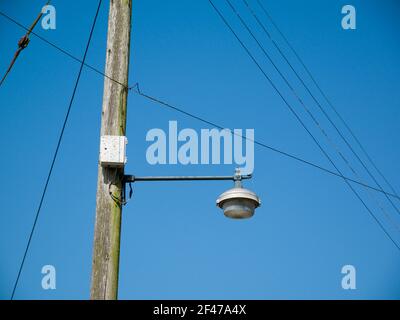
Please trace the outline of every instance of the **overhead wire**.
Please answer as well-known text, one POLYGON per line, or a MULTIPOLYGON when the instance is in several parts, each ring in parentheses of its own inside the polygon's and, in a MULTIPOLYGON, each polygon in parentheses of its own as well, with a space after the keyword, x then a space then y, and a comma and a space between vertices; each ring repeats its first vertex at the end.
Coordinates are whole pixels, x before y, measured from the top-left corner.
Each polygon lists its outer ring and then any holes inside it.
MULTIPOLYGON (((85 67, 86 67, 106 78, 124 87, 126 87, 126 85, 122 83, 117 80, 112 78, 103 72, 87 63, 56 44, 48 40, 44 37, 33 31, 31 31, 32 36, 33 35, 43 42, 57 50, 61 53, 65 55, 79 63, 83 63, 85 67)), ((2 16, 9 21, 23 29, 28 31, 29 29, 21 23, 16 20, 3 12, 0 11, 0 15, 2 16)))
MULTIPOLYGON (((383 190, 382 187, 374 176, 367 167, 364 162, 357 153, 345 137, 344 135, 325 110, 321 104, 316 98, 299 74, 294 68, 292 64, 268 31, 265 26, 260 20, 250 5, 247 0, 242 0, 258 24, 270 40, 281 56, 285 61, 301 83, 318 107, 322 112, 329 122, 334 128, 346 145, 361 164, 368 174, 373 180, 378 187, 383 190)), ((349 162, 339 150, 338 152, 340 156, 350 169, 357 177, 359 181, 361 178, 354 168, 350 164, 349 162)), ((390 198, 386 195, 385 195, 387 199, 399 215, 400 211, 390 198)), ((381 210, 385 210, 380 206, 381 210)))
MULTIPOLYGON (((348 177, 337 174, 337 173, 322 166, 294 155, 287 152, 271 146, 259 141, 253 141, 255 144, 292 159, 317 169, 334 176, 342 178, 344 177, 346 180, 377 192, 382 193, 400 200, 400 196, 390 192, 376 188, 364 183, 348 177)), ((137 90, 133 90, 137 85, 137 83, 132 86, 127 86, 124 84, 104 73, 104 72, 80 59, 61 47, 48 40, 42 36, 34 32, 31 33, 48 45, 77 62, 82 63, 86 67, 100 75, 126 88, 139 94, 147 99, 155 102, 159 101, 161 105, 167 106, 168 104, 151 95, 141 93, 137 90)), ((26 30, 29 29, 15 19, 0 11, 0 15, 21 28, 26 30)), ((174 107, 176 111, 180 112, 197 119, 200 120, 201 118, 195 115, 189 113, 184 110, 177 107, 174 107)), ((204 119, 203 123, 213 123, 204 119)), ((215 124, 214 126, 218 128, 215 124)))
MULTIPOLYGON (((341 175, 331 170, 309 161, 301 158, 297 156, 271 146, 267 144, 257 140, 251 139, 245 136, 237 134, 231 129, 229 129, 192 113, 188 112, 181 108, 177 106, 162 100, 161 99, 145 93, 143 91, 136 89, 136 85, 129 88, 132 90, 138 95, 146 99, 173 110, 204 123, 213 127, 217 128, 221 130, 226 129, 230 130, 232 133, 246 140, 254 143, 254 144, 289 158, 322 171, 331 175, 339 178, 343 178, 351 182, 369 189, 373 190, 382 194, 381 190, 346 176, 341 175)), ((389 196, 396 197, 395 194, 387 193, 389 196)))
POLYGON ((68 107, 59 136, 56 147, 45 183, 40 200, 39 205, 36 212, 34 222, 32 226, 30 234, 27 242, 22 260, 20 264, 18 274, 14 284, 11 296, 11 300, 13 300, 19 281, 21 274, 30 246, 32 239, 42 207, 48 187, 53 170, 57 157, 65 130, 73 103, 78 86, 81 76, 83 68, 87 55, 90 45, 97 20, 102 2, 102 0, 99 0, 95 16, 93 21, 83 57, 82 61, 74 86, 68 107))
POLYGON ((398 195, 394 188, 372 159, 371 157, 353 131, 333 104, 324 91, 318 83, 308 67, 293 46, 289 41, 270 14, 260 0, 257 0, 257 2, 264 13, 269 20, 280 35, 286 44, 293 53, 296 58, 300 63, 312 81, 319 92, 330 107, 348 131, 370 163, 385 182, 389 187, 394 194, 398 195))
MULTIPOLYGON (((28 241, 14 286, 11 298, 13 300, 27 254, 38 219, 43 202, 50 179, 61 143, 63 135, 70 112, 80 78, 84 66, 85 66, 119 84, 126 87, 125 85, 111 78, 97 69, 89 65, 85 62, 87 54, 99 11, 102 1, 100 0, 90 34, 83 59, 77 58, 58 46, 53 44, 42 37, 36 34, 31 29, 31 32, 50 45, 77 61, 81 63, 80 69, 78 75, 67 112, 59 138, 56 149, 42 195, 31 232, 28 241)), ((377 218, 373 214, 349 183, 348 181, 351 181, 383 193, 388 194, 382 190, 378 190, 363 183, 345 177, 341 174, 340 170, 336 173, 324 168, 277 149, 256 141, 252 141, 256 144, 294 159, 339 177, 343 178, 345 181, 367 209, 381 228, 396 246, 400 251, 400 248, 390 235, 385 229, 377 218)), ((222 129, 222 127, 211 122, 189 113, 183 110, 173 106, 153 97, 142 93, 137 85, 128 89, 133 89, 138 94, 148 99, 168 107, 213 126, 222 129)), ((0 12, 0 14, 8 18, 6 15, 0 12)), ((393 197, 397 195, 389 194, 393 197)), ((19 24, 21 27, 26 28, 25 27, 19 24)), ((10 21, 17 22, 12 20, 10 21)))
POLYGON ((397 248, 400 252, 400 246, 393 238, 380 221, 361 197, 358 193, 349 182, 343 175, 341 171, 336 165, 328 154, 308 128, 293 108, 285 98, 282 93, 267 74, 253 55, 244 43, 233 29, 220 10, 215 6, 212 0, 208 0, 210 4, 227 27, 251 59, 283 101, 304 129, 310 136, 322 153, 325 156, 345 182, 357 198, 362 204, 381 229, 397 248))
MULTIPOLYGON (((248 25, 244 20, 241 15, 233 4, 230 0, 224 0, 238 18, 242 25, 247 31, 268 60, 273 66, 298 101, 312 120, 317 128, 319 129, 328 142, 339 156, 343 160, 346 165, 356 177, 360 181, 364 182, 361 177, 341 151, 340 151, 338 146, 328 134, 321 124, 310 110, 296 91, 294 87, 280 70, 277 65, 261 43, 254 34, 248 25)), ((377 205, 384 215, 387 220, 400 232, 400 227, 399 223, 392 218, 387 212, 385 208, 375 196, 371 194, 368 189, 368 195, 377 205)), ((322 149, 318 143, 317 144, 318 146, 331 163, 333 165, 333 161, 323 149, 322 149)), ((316 138, 308 131, 300 120, 301 125, 306 129, 313 139, 316 143, 316 138)), ((395 209, 400 213, 389 197, 387 197, 392 204, 395 209)), ((321 105, 320 110, 324 111, 321 105)), ((294 113, 293 112, 292 108, 289 109, 294 113)), ((318 104, 317 100, 314 101, 318 104)), ((295 117, 299 120, 299 117, 295 117)), ((309 93, 313 96, 311 92, 309 93)))
MULTIPOLYGON (((271 36, 250 6, 247 0, 242 0, 249 10, 252 15, 271 41, 282 57, 286 62, 302 84, 322 112, 339 135, 359 161, 373 180, 377 184, 378 188, 382 189, 379 183, 371 173, 338 128, 302 79, 296 71, 293 66, 271 36)), ((316 125, 346 165, 356 177, 360 181, 364 182, 361 176, 352 166, 349 161, 339 149, 336 143, 331 139, 315 117, 311 112, 309 108, 307 108, 303 101, 298 95, 290 84, 279 70, 276 65, 260 43, 229 0, 226 1, 239 18, 253 38, 281 76, 310 116, 316 125)), ((400 232, 400 224, 395 220, 391 216, 386 210, 384 206, 378 198, 367 189, 369 198, 371 198, 382 212, 387 220, 400 232)), ((389 197, 385 195, 387 199, 399 215, 400 211, 389 197)))
MULTIPOLYGON (((14 285, 11 297, 13 300, 21 274, 31 242, 38 219, 53 170, 61 144, 64 133, 67 123, 84 66, 109 79, 125 87, 125 85, 107 75, 103 72, 91 66, 85 62, 98 16, 102 1, 103 0, 99 0, 96 12, 83 58, 82 60, 78 58, 34 32, 33 29, 41 15, 35 21, 31 28, 28 29, 13 19, 1 12, 1 15, 28 31, 26 35, 32 34, 64 54, 75 60, 81 64, 75 83, 71 98, 67 110, 54 154, 39 204, 25 250, 14 285)), ((380 189, 375 188, 364 183, 344 176, 332 161, 331 162, 336 169, 337 173, 295 156, 257 141, 241 136, 243 138, 251 141, 258 145, 323 171, 343 179, 360 200, 383 230, 400 251, 400 248, 390 235, 371 211, 353 188, 349 182, 352 182, 376 191, 383 193, 387 196, 391 196, 400 199, 389 183, 385 180, 392 189, 393 194, 384 191, 378 183, 377 184, 380 189)), ((224 129, 223 127, 214 123, 187 112, 177 107, 151 96, 141 92, 138 85, 131 87, 127 87, 139 95, 147 99, 189 116, 217 128, 224 129)), ((321 150, 323 150, 319 143, 305 126, 301 120, 296 114, 296 116, 306 130, 313 138, 321 150)), ((248 54, 252 57, 251 53, 249 52, 230 26, 226 23, 235 36, 246 50, 248 54)), ((286 104, 288 103, 274 85, 272 84, 286 104)), ((217 12, 219 12, 211 0, 209 1, 217 12)), ((254 61, 259 67, 263 71, 255 59, 253 58, 254 61)), ((326 152, 322 152, 330 159, 326 152)), ((9 73, 10 68, 5 76, 9 73)), ((226 20, 220 15, 223 20, 226 20)), ((1 83, 4 81, 4 77, 1 83)), ((235 132, 231 130, 235 135, 235 132)))

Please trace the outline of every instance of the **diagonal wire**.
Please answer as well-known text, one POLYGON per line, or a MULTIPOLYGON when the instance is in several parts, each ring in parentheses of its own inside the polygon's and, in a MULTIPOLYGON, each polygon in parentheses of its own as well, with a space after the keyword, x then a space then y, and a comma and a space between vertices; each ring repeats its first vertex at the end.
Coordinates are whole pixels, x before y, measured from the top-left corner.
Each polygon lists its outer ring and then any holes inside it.
MULTIPOLYGON (((31 34, 35 36, 42 41, 48 45, 59 51, 61 53, 82 64, 93 71, 97 73, 122 86, 126 87, 126 85, 112 78, 103 72, 96 68, 86 63, 86 62, 79 58, 75 56, 66 50, 55 44, 37 33, 31 30, 31 34)), ((27 31, 30 29, 28 28, 13 18, 3 12, 0 11, 0 15, 21 28, 27 31)))
MULTIPOLYGON (((260 42, 249 27, 237 10, 232 4, 230 0, 225 0, 233 12, 238 18, 243 26, 251 36, 258 46, 262 51, 265 56, 270 62, 298 101, 312 120, 317 128, 319 129, 328 142, 343 161, 360 182, 360 180, 364 182, 360 176, 340 150, 336 143, 333 141, 307 106, 291 84, 282 72, 281 72, 276 64, 260 42)), ((400 230, 399 225, 386 211, 383 205, 375 197, 368 192, 368 196, 372 198, 376 203, 379 208, 385 216, 393 225, 399 232, 400 230)), ((392 204, 395 209, 400 213, 397 208, 388 196, 387 197, 392 204)), ((324 109, 319 105, 321 110, 324 111, 324 109)), ((335 128, 336 126, 332 123, 335 128)), ((311 92, 309 93, 313 96, 311 92)))
POLYGON ((338 111, 336 107, 332 104, 330 100, 322 89, 309 69, 303 60, 284 34, 275 22, 260 0, 257 1, 259 5, 269 20, 278 32, 284 41, 293 53, 304 69, 318 90, 330 107, 338 117, 355 141, 360 148, 363 153, 378 173, 386 183, 394 194, 398 195, 394 188, 384 175, 379 169, 368 153, 347 123, 338 111))
POLYGON ((46 193, 55 163, 61 143, 71 109, 75 96, 83 68, 90 45, 92 37, 100 9, 102 1, 103 0, 99 0, 96 13, 93 22, 83 58, 76 80, 72 94, 67 111, 59 137, 58 141, 51 164, 39 204, 34 221, 24 253, 23 258, 21 262, 16 280, 12 291, 11 300, 13 300, 15 293, 20 277, 26 258, 31 242, 34 231, 36 226, 46 193))
POLYGON ((208 0, 210 4, 224 23, 235 37, 240 44, 261 72, 281 98, 285 104, 289 109, 305 130, 310 136, 320 150, 329 161, 351 190, 363 205, 371 216, 375 221, 381 229, 397 248, 400 252, 400 247, 390 234, 364 201, 353 187, 349 182, 343 175, 340 170, 335 164, 320 144, 301 119, 296 112, 288 102, 280 91, 266 73, 243 42, 232 28, 221 12, 214 4, 212 0, 208 0))
MULTIPOLYGON (((341 132, 308 87, 290 62, 274 40, 271 35, 265 27, 249 4, 247 0, 242 0, 247 7, 254 18, 286 62, 312 98, 324 115, 335 129, 336 131, 370 176, 381 190, 382 188, 379 183, 369 170, 341 132)), ((337 145, 331 140, 324 129, 320 125, 316 119, 311 113, 297 94, 295 92, 295 95, 324 135, 348 167, 359 180, 364 181, 339 149, 337 145)), ((398 223, 392 219, 392 218, 386 211, 384 207, 378 199, 372 194, 368 192, 369 197, 371 197, 389 221, 400 231, 398 223)), ((263 47, 258 41, 240 16, 236 11, 234 7, 230 4, 229 0, 226 0, 234 11, 235 11, 239 18, 256 41, 264 53, 276 68, 270 57, 263 47)), ((390 196, 385 195, 387 199, 399 215, 400 211, 389 197, 390 196)), ((285 78, 284 79, 293 92, 294 88, 289 84, 285 78)), ((279 74, 283 77, 282 73, 278 70, 279 74)))
MULTIPOLYGON (((289 158, 322 171, 336 177, 343 178, 351 182, 372 190, 382 193, 381 190, 346 176, 341 175, 333 171, 319 165, 311 162, 289 153, 266 144, 260 141, 254 140, 242 135, 235 133, 232 129, 228 129, 234 134, 261 147, 282 155, 289 158)), ((148 100, 163 106, 180 113, 211 126, 222 130, 227 128, 194 114, 190 113, 179 107, 171 104, 162 100, 158 98, 145 93, 137 89, 137 85, 132 86, 128 89, 132 90, 140 96, 148 100)), ((391 193, 387 193, 388 195, 396 198, 397 196, 391 193)), ((382 192, 386 193, 385 191, 382 192)))
MULTIPOLYGON (((264 54, 268 59, 282 78, 304 109, 311 118, 316 126, 321 132, 336 152, 346 165, 356 177, 359 180, 364 182, 360 175, 358 173, 352 166, 348 160, 340 150, 336 143, 331 138, 324 129, 316 118, 297 93, 294 88, 276 65, 271 57, 249 27, 237 10, 229 0, 225 0, 236 15, 244 27, 255 41, 264 54)), ((387 212, 379 200, 368 191, 368 196, 374 201, 385 216, 396 229, 400 232, 400 226, 387 212)), ((347 142, 347 141, 327 114, 323 108, 315 98, 311 91, 309 89, 308 92, 314 99, 321 110, 335 128, 341 137, 347 142)), ((295 73, 306 88, 308 88, 299 76, 285 56, 279 49, 279 47, 275 46, 295 73)), ((386 195, 387 198, 399 215, 400 212, 389 197, 386 195)), ((259 22, 256 16, 249 6, 247 1, 243 0, 255 18, 259 22)), ((348 145, 352 151, 354 151, 350 145, 348 145)), ((377 187, 381 188, 379 182, 377 187)), ((357 158, 363 163, 361 159, 357 158)), ((268 31, 264 29, 266 33, 268 31)))
MULTIPOLYGON (((138 88, 138 83, 130 87, 128 87, 124 84, 114 79, 103 72, 97 68, 90 65, 83 61, 66 50, 55 44, 51 42, 45 38, 34 32, 31 33, 42 41, 48 45, 52 47, 61 53, 78 62, 82 64, 91 70, 104 77, 128 89, 135 89, 134 91, 139 94, 141 93, 134 88, 138 88)), ((256 144, 260 146, 287 157, 320 170, 331 175, 343 178, 343 177, 335 172, 321 166, 277 148, 273 147, 261 142, 253 141, 256 144)), ((400 196, 371 186, 362 182, 352 179, 348 177, 344 176, 347 180, 354 183, 378 192, 383 193, 400 200, 400 196)), ((29 29, 13 18, 4 13, 0 11, 0 15, 18 26, 23 29, 27 30, 29 29)), ((200 118, 185 111, 176 107, 172 107, 177 111, 192 117, 196 118, 201 121, 205 123, 213 123, 208 121, 200 118)), ((162 102, 154 97, 147 95, 141 95, 146 98, 155 102, 162 102)), ((165 103, 161 103, 162 105, 167 106, 165 103)), ((214 125, 218 128, 220 126, 214 125)), ((242 137, 245 139, 247 137, 242 137)))
MULTIPOLYGON (((279 53, 289 66, 296 76, 322 112, 347 146, 355 156, 362 166, 380 189, 383 189, 375 177, 371 172, 345 137, 344 135, 335 124, 329 115, 325 110, 321 104, 316 98, 304 81, 300 76, 279 46, 275 41, 264 25, 260 20, 257 15, 249 4, 247 0, 242 0, 249 10, 252 15, 264 32, 268 37, 272 43, 279 53)), ((387 199, 391 204, 394 209, 400 214, 399 210, 390 198, 386 195, 385 195, 387 199)), ((351 169, 358 177, 358 174, 351 168, 351 169)), ((346 162, 348 160, 342 159, 346 162)))

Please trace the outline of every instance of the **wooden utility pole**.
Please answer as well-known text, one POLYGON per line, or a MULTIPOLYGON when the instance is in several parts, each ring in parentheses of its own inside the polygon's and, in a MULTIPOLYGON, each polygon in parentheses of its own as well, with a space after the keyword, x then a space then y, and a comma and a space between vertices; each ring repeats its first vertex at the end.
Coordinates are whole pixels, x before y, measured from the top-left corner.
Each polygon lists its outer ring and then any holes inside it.
MULTIPOLYGON (((118 283, 122 204, 121 200, 123 184, 124 168, 114 168, 102 167, 99 162, 96 207, 96 215, 94 241, 91 286, 91 299, 101 299, 112 300, 117 299, 118 283)), ((110 0, 105 74, 110 78, 105 77, 102 111, 101 130, 101 136, 108 135, 114 135, 125 136, 128 86, 128 79, 132 0, 110 0)))

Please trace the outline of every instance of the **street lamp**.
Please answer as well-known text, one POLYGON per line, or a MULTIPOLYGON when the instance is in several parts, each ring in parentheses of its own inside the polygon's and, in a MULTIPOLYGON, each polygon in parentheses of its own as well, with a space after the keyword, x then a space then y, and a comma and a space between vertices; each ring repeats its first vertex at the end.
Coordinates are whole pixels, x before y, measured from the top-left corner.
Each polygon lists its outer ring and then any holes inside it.
POLYGON ((235 219, 243 219, 252 217, 256 208, 262 204, 258 196, 253 192, 249 190, 242 187, 241 181, 244 177, 240 175, 240 171, 237 169, 234 176, 235 186, 221 194, 218 198, 216 202, 217 206, 223 209, 224 215, 227 217, 235 219))
POLYGON ((249 179, 253 176, 251 175, 241 175, 239 169, 236 169, 234 176, 153 176, 139 177, 132 175, 125 175, 124 180, 124 187, 126 183, 131 183, 143 181, 189 181, 214 180, 212 181, 221 180, 229 180, 234 181, 234 187, 221 194, 216 201, 217 206, 223 210, 225 216, 234 219, 241 219, 253 217, 255 209, 261 205, 261 202, 258 196, 253 192, 242 187, 242 180, 249 179))

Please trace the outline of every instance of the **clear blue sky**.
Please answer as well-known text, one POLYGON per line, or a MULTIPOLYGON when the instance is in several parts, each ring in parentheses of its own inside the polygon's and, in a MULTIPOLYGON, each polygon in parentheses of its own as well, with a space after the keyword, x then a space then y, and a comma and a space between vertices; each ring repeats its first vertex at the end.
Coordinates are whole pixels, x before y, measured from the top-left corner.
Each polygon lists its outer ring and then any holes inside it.
MULTIPOLYGON (((123 299, 252 298, 256 299, 309 298, 400 298, 400 252, 389 240, 342 180, 256 146, 254 179, 245 185, 258 193, 263 203, 252 220, 240 221, 227 220, 215 205, 215 197, 232 185, 228 182, 189 182, 138 184, 134 186, 134 197, 124 209, 121 245, 119 298, 123 299), (357 290, 350 291, 341 289, 341 267, 347 264, 355 265, 357 272, 357 290)), ((255 139, 333 169, 220 20, 206 0, 186 1, 134 0, 130 83, 139 82, 142 90, 225 127, 236 128, 255 128, 255 139)), ((400 112, 399 63, 399 5, 394 1, 321 1, 265 0, 263 2, 343 116, 349 123, 381 169, 399 191, 400 154, 398 144, 400 112), (341 6, 351 3, 357 9, 357 30, 347 32, 341 28, 341 6)), ((0 91, 1 176, 0 255, 0 298, 9 299, 78 70, 80 65, 32 36, 30 46, 23 52, 0 91)), ((78 90, 59 155, 16 294, 16 299, 85 299, 89 297, 103 78, 85 68, 78 90), (41 288, 41 267, 48 264, 55 265, 57 272, 57 289, 46 291, 41 288)), ((150 166, 146 160, 146 133, 153 128, 168 129, 168 121, 177 119, 179 128, 192 128, 200 132, 206 125, 137 97, 132 93, 129 98, 127 135, 129 140, 127 172, 139 175, 232 174, 234 165, 178 165, 150 166)), ((55 1, 58 28, 54 31, 36 30, 40 34, 81 58, 98 1, 55 1)), ((324 145, 346 175, 352 174, 329 146, 232 14, 223 0, 215 0, 285 95, 324 145)), ((108 1, 104 1, 87 60, 93 66, 104 69, 108 6, 108 1)), ((0 16, 0 70, 6 69, 23 31, 0 16)), ((26 25, 30 25, 44 1, 0 1, 0 9, 26 25)), ((376 195, 394 222, 389 221, 363 188, 356 188, 396 241, 400 244, 399 215, 381 195, 376 195)), ((266 38, 262 38, 263 43, 323 125, 328 123, 266 38)), ((326 128, 368 183, 373 184, 330 127, 326 128)), ((233 0, 252 26, 257 27, 240 0, 233 0)), ((293 56, 274 30, 275 37, 293 62, 293 56)), ((270 26, 255 1, 251 1, 264 21, 270 26)))

